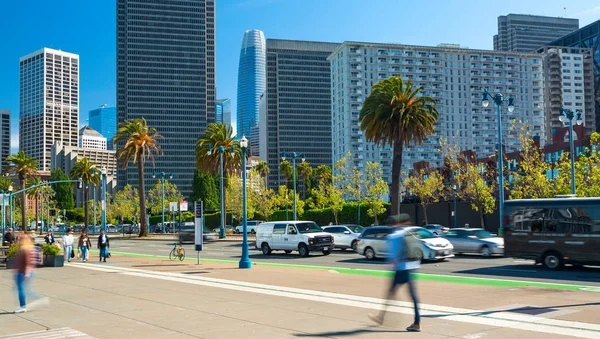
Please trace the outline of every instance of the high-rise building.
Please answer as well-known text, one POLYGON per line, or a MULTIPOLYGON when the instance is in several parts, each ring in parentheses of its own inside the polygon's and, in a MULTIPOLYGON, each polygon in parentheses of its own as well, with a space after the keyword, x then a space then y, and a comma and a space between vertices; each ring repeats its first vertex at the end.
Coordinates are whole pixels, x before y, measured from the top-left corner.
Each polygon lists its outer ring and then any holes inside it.
MULTIPOLYGON (((154 169, 175 174, 170 181, 177 185, 184 196, 190 196, 192 189, 192 181, 196 167, 195 154, 195 143, 208 124, 215 121, 215 0, 173 1, 139 0, 117 0, 117 122, 144 117, 149 125, 165 137, 159 141, 164 154, 155 157, 154 169)), ((138 176, 136 166, 130 166, 127 171, 119 170, 118 177, 119 188, 129 184, 138 186, 138 176)), ((145 182, 151 185, 156 181, 151 179, 152 169, 147 168, 145 182)))
POLYGON ((400 76, 406 80, 411 80, 415 86, 424 88, 421 94, 435 98, 440 115, 435 126, 435 133, 426 139, 422 145, 406 147, 403 154, 403 169, 406 174, 415 162, 426 160, 436 167, 442 166, 442 156, 439 150, 439 142, 442 137, 464 150, 474 150, 478 156, 490 156, 496 154, 497 132, 496 108, 493 104, 486 108, 481 104, 484 88, 490 92, 514 97, 516 109, 512 113, 507 111, 505 105, 502 114, 503 141, 507 151, 516 150, 520 145, 519 136, 511 130, 513 120, 527 125, 532 134, 545 141, 544 89, 542 56, 538 54, 494 51, 441 47, 431 47, 375 43, 345 42, 330 55, 332 77, 331 75, 333 125, 333 163, 351 152, 355 167, 365 168, 365 161, 379 162, 382 166, 384 179, 391 183, 392 150, 390 146, 381 147, 366 141, 360 126, 359 116, 364 101, 368 96, 373 85, 382 80, 394 76, 400 76))
POLYGON ((249 152, 250 156, 260 157, 259 156, 260 142, 260 129, 258 125, 256 126, 252 126, 250 130, 250 135, 248 139, 249 141, 249 152))
POLYGON ((103 105, 98 108, 90 111, 89 114, 89 127, 97 131, 108 140, 107 149, 112 150, 113 148, 112 140, 116 132, 117 126, 116 111, 116 107, 108 107, 107 105, 103 105))
MULTIPOLYGON (((262 120, 259 123, 260 140, 259 145, 261 159, 267 161, 270 169, 268 183, 270 187, 276 187, 283 182, 279 172, 279 164, 283 152, 301 152, 312 166, 332 165, 331 142, 332 137, 331 82, 331 67, 327 57, 340 45, 336 43, 267 39, 267 87, 262 120)), ((262 101, 257 101, 260 106, 264 105, 262 101)))
POLYGON ((564 36, 547 44, 549 46, 558 46, 573 47, 588 48, 592 50, 593 62, 594 64, 592 72, 584 71, 584 79, 593 79, 594 85, 594 96, 595 106, 594 110, 596 117, 595 122, 596 124, 595 131, 600 131, 600 19, 578 30, 564 36))
POLYGON ((216 122, 232 125, 231 116, 231 101, 228 97, 224 99, 217 99, 216 104, 216 122))
POLYGON ((79 100, 79 55, 47 48, 43 48, 20 58, 20 109, 19 132, 19 149, 37 160, 40 171, 50 171, 50 154, 54 143, 59 141, 68 146, 77 146, 78 140, 79 100))
POLYGON ((504 51, 527 52, 532 52, 554 40, 578 29, 579 25, 578 19, 516 14, 508 14, 507 16, 498 16, 498 34, 494 35, 494 50, 504 51))
POLYGON ((11 143, 10 122, 10 110, 0 110, 0 173, 5 165, 4 161, 10 154, 11 143))
POLYGON ((96 149, 107 150, 107 140, 104 136, 94 129, 88 126, 85 126, 80 129, 79 134, 79 142, 78 147, 89 149, 96 149))
POLYGON ((237 98, 237 126, 236 131, 238 136, 249 136, 251 127, 259 124, 259 99, 265 90, 265 62, 266 44, 263 32, 259 30, 246 30, 244 35, 240 53, 238 75, 237 98))

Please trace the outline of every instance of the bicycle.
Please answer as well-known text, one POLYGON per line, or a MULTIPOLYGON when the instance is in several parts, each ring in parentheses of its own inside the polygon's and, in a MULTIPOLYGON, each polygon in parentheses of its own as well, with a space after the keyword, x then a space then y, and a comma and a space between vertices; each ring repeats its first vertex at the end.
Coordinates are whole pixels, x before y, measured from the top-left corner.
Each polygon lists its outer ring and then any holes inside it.
POLYGON ((175 243, 173 243, 174 247, 171 251, 169 255, 170 260, 174 261, 175 260, 178 258, 181 262, 182 261, 185 259, 185 251, 181 244, 175 243))

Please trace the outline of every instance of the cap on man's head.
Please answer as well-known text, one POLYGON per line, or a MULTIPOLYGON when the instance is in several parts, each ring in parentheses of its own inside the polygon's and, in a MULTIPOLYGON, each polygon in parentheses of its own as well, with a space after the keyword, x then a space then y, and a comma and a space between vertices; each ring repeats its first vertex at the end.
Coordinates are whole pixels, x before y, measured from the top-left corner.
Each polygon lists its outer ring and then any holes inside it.
POLYGON ((409 214, 405 213, 402 213, 388 217, 388 224, 390 225, 394 225, 411 221, 409 214))

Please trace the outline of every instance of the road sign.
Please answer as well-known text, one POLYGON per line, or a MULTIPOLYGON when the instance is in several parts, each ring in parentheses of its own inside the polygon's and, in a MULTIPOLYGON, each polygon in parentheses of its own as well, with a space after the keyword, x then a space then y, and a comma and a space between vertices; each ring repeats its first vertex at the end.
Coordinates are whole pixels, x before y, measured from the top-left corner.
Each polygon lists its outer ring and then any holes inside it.
POLYGON ((188 201, 184 200, 181 200, 180 203, 180 211, 188 211, 188 201))
POLYGON ((195 251, 202 251, 203 243, 203 205, 202 201, 196 201, 195 204, 195 251))
POLYGON ((172 212, 176 212, 177 210, 177 202, 170 202, 169 207, 169 211, 172 212))

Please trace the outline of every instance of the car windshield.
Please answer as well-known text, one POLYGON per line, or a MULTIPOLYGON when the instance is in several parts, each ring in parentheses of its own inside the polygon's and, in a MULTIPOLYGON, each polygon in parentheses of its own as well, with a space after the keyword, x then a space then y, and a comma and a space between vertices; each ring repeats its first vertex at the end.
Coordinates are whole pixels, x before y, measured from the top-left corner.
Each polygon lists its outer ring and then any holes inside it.
POLYGON ((494 237, 490 232, 483 230, 477 230, 479 231, 474 231, 472 235, 473 235, 480 239, 492 238, 494 237))
POLYGON ((417 228, 415 229, 411 229, 410 231, 415 237, 419 239, 424 239, 434 238, 438 237, 431 232, 426 229, 422 228, 417 228))
POLYGON ((309 233, 322 232, 322 231, 321 227, 314 223, 300 223, 295 225, 298 229, 299 233, 303 234, 305 233, 309 233))
POLYGON ((361 233, 363 231, 364 227, 360 226, 349 226, 350 230, 354 233, 361 233))

